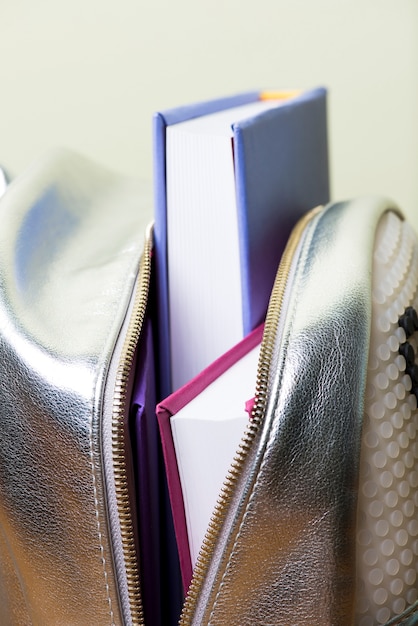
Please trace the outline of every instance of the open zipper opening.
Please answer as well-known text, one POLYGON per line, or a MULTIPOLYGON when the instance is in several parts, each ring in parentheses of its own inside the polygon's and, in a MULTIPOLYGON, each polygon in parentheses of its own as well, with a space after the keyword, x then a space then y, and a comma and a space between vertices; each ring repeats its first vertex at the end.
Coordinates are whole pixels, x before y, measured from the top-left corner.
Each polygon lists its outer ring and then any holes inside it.
POLYGON ((282 256, 270 299, 260 352, 257 375, 255 401, 251 419, 241 441, 240 445, 225 481, 206 533, 193 573, 193 577, 187 594, 179 624, 183 626, 191 626, 197 604, 219 533, 235 491, 236 485, 253 442, 263 422, 268 398, 271 363, 276 342, 279 323, 289 276, 297 250, 308 224, 324 209, 320 206, 305 214, 294 227, 282 256))

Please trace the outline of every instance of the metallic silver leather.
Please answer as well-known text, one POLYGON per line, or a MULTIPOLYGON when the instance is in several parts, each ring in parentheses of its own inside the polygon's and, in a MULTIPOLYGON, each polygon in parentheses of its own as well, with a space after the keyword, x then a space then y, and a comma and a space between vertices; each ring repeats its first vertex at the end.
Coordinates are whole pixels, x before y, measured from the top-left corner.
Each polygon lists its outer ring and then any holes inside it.
POLYGON ((53 625, 86 626, 129 623, 129 609, 120 606, 119 585, 115 572, 108 518, 113 514, 108 508, 101 444, 103 412, 102 407, 108 369, 130 300, 143 243, 145 227, 151 216, 143 207, 144 196, 138 183, 125 180, 71 153, 59 152, 48 156, 10 184, 0 203, 0 622, 3 626, 53 625))
POLYGON ((221 530, 200 591, 192 623, 212 626, 277 625, 343 626, 352 624, 355 583, 355 536, 358 471, 371 316, 371 274, 373 246, 376 228, 381 215, 394 205, 384 200, 367 198, 332 205, 313 219, 306 229, 292 268, 292 278, 287 288, 270 370, 270 394, 264 422, 252 447, 221 530))

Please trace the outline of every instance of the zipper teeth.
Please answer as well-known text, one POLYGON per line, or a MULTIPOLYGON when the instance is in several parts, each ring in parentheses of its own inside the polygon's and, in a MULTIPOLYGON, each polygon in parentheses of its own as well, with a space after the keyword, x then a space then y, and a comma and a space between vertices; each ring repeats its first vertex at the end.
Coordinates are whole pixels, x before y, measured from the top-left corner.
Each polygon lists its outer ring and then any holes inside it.
POLYGON ((140 263, 137 280, 138 287, 136 293, 130 321, 121 354, 116 377, 112 417, 112 452, 115 486, 124 560, 132 624, 136 626, 143 625, 144 620, 140 584, 140 578, 133 526, 128 486, 125 449, 125 436, 124 419, 127 401, 127 389, 134 358, 136 348, 143 324, 147 305, 151 271, 151 261, 152 241, 151 228, 147 233, 144 250, 140 263))
POLYGON ((236 484, 242 472, 243 466, 253 441, 259 430, 264 418, 269 390, 269 376, 271 363, 287 281, 293 259, 303 233, 307 225, 324 207, 319 206, 306 213, 297 223, 292 231, 282 257, 276 276, 270 299, 260 350, 256 383, 255 401, 251 419, 244 434, 225 480, 201 547, 180 619, 179 626, 189 626, 191 623, 217 538, 233 495, 236 484))

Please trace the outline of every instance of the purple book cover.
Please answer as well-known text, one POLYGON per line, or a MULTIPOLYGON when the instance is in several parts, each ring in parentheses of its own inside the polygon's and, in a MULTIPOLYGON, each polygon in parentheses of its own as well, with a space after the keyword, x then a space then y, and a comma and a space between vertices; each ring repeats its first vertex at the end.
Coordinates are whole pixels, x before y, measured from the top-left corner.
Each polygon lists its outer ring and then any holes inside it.
POLYGON ((298 96, 285 101, 280 106, 234 125, 234 152, 240 247, 244 333, 248 333, 264 320, 272 288, 281 256, 293 226, 303 214, 316 206, 329 202, 328 149, 326 103, 326 89, 319 88, 314 90, 303 92, 298 96))

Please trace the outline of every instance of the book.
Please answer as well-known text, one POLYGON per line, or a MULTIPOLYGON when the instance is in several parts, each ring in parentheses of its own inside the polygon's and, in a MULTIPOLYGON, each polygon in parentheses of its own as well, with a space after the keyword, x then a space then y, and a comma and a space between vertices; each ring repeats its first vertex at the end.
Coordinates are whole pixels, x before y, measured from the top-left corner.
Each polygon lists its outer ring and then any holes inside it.
POLYGON ((326 89, 319 88, 301 93, 281 93, 277 99, 254 92, 156 113, 154 118, 155 224, 155 248, 159 319, 159 359, 160 399, 181 386, 263 321, 280 257, 291 228, 301 215, 314 206, 329 201, 329 188, 326 105, 326 89))
POLYGON ((184 592, 188 588, 200 547, 224 480, 249 420, 249 415, 246 409, 246 402, 254 396, 259 351, 263 330, 261 325, 182 388, 172 394, 157 406, 157 415, 160 431, 181 570, 184 592))

